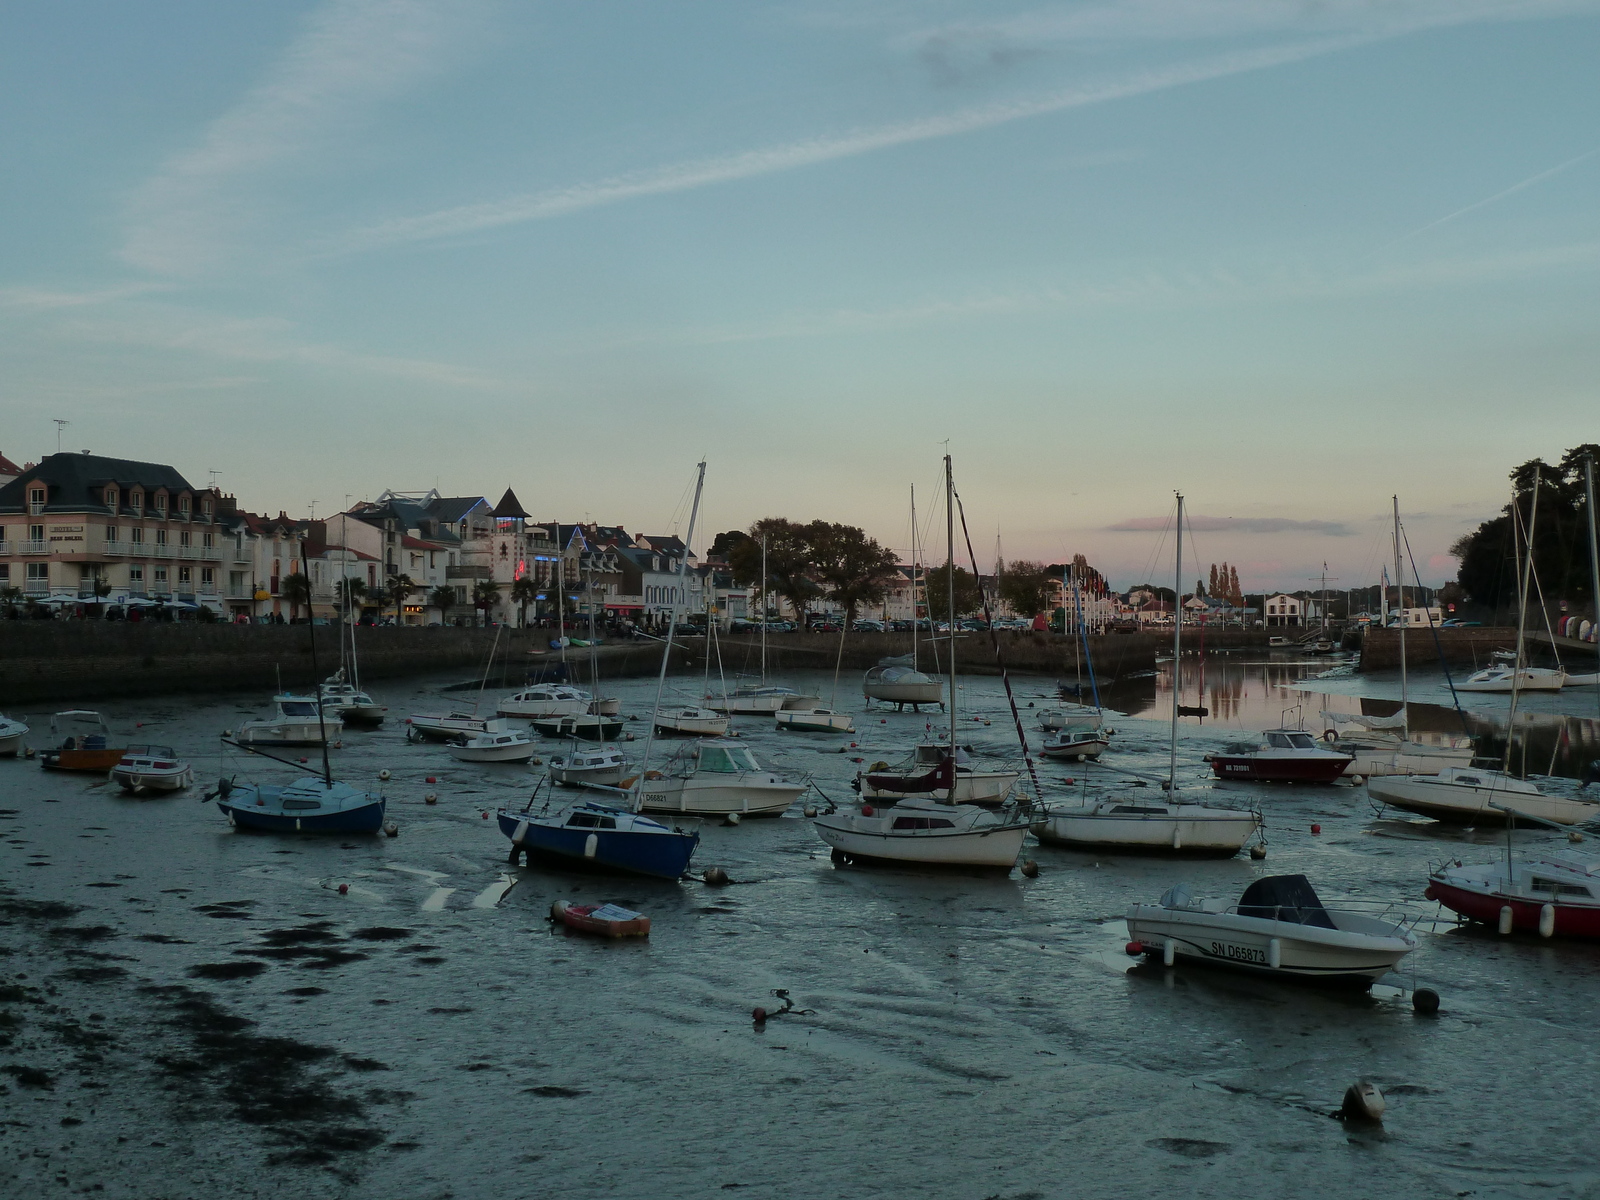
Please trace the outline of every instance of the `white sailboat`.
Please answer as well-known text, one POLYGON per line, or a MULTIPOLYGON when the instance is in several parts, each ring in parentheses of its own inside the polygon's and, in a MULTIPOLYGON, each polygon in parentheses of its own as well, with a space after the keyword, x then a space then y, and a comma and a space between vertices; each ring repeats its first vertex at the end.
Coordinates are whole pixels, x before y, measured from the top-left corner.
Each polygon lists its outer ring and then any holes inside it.
MULTIPOLYGON (((911 654, 903 656, 884 658, 866 672, 863 679, 863 695, 868 700, 894 704, 899 711, 909 704, 918 713, 922 704, 943 705, 944 690, 942 681, 921 672, 918 660, 918 629, 921 618, 917 598, 922 577, 920 567, 920 545, 916 515, 914 484, 911 489, 912 587, 911 654)), ((954 651, 952 640, 952 664, 954 651)))
POLYGON ((787 709, 774 714, 777 730, 851 733, 855 728, 851 714, 836 709, 838 687, 847 623, 841 623, 840 638, 829 708, 817 707, 815 703, 804 708, 787 709))
MULTIPOLYGON (((859 807, 832 810, 814 819, 814 827, 837 863, 878 862, 1010 871, 1021 851, 1029 822, 1016 810, 995 811, 983 805, 963 801, 963 785, 968 796, 981 792, 1001 803, 1019 777, 1017 772, 1002 773, 1009 778, 984 778, 1002 774, 959 770, 962 749, 957 741, 954 656, 951 663, 950 741, 946 747, 928 743, 918 748, 911 765, 917 769, 933 758, 932 769, 879 774, 870 770, 857 778, 862 797, 859 807)), ((944 456, 949 574, 948 610, 954 614, 954 484, 950 455, 944 456)))
MULTIPOLYGON (((1136 853, 1170 853, 1231 857, 1262 827, 1258 812, 1182 803, 1176 781, 1177 746, 1181 692, 1181 663, 1182 605, 1175 606, 1173 654, 1172 708, 1170 722, 1169 765, 1165 799, 1148 800, 1129 796, 1109 798, 1070 807, 1052 807, 1031 828, 1040 841, 1079 848, 1104 848, 1136 853)), ((1184 496, 1177 495, 1177 542, 1175 568, 1175 595, 1182 597, 1182 541, 1184 496)))

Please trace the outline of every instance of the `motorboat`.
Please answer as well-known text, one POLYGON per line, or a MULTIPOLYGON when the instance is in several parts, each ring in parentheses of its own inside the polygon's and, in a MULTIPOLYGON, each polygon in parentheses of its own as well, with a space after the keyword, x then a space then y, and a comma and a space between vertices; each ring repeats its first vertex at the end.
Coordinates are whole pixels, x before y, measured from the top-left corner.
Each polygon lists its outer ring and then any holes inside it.
POLYGON ((699 737, 721 737, 729 731, 729 716, 694 706, 657 711, 653 719, 654 732, 699 737))
POLYGON ((1278 729, 1264 732, 1261 743, 1255 746, 1230 747, 1225 753, 1204 756, 1217 778, 1226 780, 1331 784, 1345 772, 1352 760, 1352 756, 1325 748, 1312 734, 1300 730, 1278 729))
POLYGON ((839 864, 878 863, 1011 871, 1028 832, 1028 823, 1018 816, 975 805, 947 802, 923 796, 884 804, 865 800, 860 804, 820 815, 812 822, 820 838, 831 847, 834 861, 839 864))
POLYGON ((1053 807, 1031 825, 1031 831, 1041 842, 1075 848, 1112 850, 1144 854, 1179 854, 1200 857, 1232 857, 1262 828, 1262 816, 1257 812, 1164 800, 1125 796, 1072 807, 1053 807))
POLYGON ((387 714, 387 706, 377 704, 368 693, 359 689, 347 680, 343 667, 319 687, 319 695, 325 712, 338 717, 347 724, 374 727, 382 724, 387 714))
POLYGON ((1089 713, 1072 719, 1047 733, 1042 742, 1040 752, 1044 757, 1067 760, 1096 760, 1109 744, 1110 730, 1103 727, 1103 718, 1097 713, 1089 713))
POLYGON ((1521 815, 1562 825, 1578 825, 1600 815, 1600 803, 1541 793, 1535 784, 1500 771, 1471 768, 1449 767, 1434 775, 1388 776, 1368 780, 1368 796, 1382 804, 1442 820, 1497 825, 1521 815))
POLYGON ((1326 907, 1305 875, 1263 877, 1249 884, 1238 903, 1194 898, 1186 885, 1170 888, 1156 904, 1133 904, 1127 915, 1130 953, 1156 957, 1168 965, 1181 961, 1226 967, 1286 979, 1367 989, 1416 947, 1416 937, 1402 925, 1385 917, 1326 907))
POLYGON ((0 714, 0 756, 15 756, 23 750, 23 740, 30 730, 27 724, 0 714))
POLYGON ((587 786, 594 785, 615 787, 619 785, 627 768, 626 758, 620 749, 613 746, 575 747, 570 752, 550 758, 549 775, 553 782, 566 786, 587 786))
POLYGON ((106 772, 117 766, 127 748, 115 746, 109 727, 99 712, 91 710, 68 710, 53 714, 50 725, 49 748, 41 749, 38 757, 42 768, 57 770, 106 772))
POLYGON ((852 714, 824 708, 784 710, 774 713, 775 726, 778 730, 850 733, 855 731, 852 714))
POLYGON ((227 779, 220 781, 215 797, 219 808, 235 828, 270 832, 355 834, 376 832, 383 826, 386 798, 328 778, 311 776, 286 784, 239 784, 227 779))
POLYGON ((1435 774, 1449 766, 1470 766, 1476 752, 1472 736, 1441 733, 1424 733, 1408 729, 1403 713, 1386 718, 1324 711, 1321 715, 1332 723, 1321 736, 1328 749, 1351 756, 1352 761, 1345 769, 1345 776, 1356 777, 1419 774, 1435 774))
POLYGON ((546 737, 597 741, 610 740, 619 736, 626 723, 620 718, 589 713, 534 719, 529 722, 531 729, 546 737))
POLYGON ((973 765, 970 746, 956 745, 953 795, 941 766, 949 757, 950 743, 929 741, 918 745, 909 759, 894 768, 883 762, 874 763, 856 776, 856 784, 863 800, 895 800, 916 796, 992 807, 1004 803, 1021 773, 1010 769, 984 770, 973 765))
POLYGON ((407 741, 417 741, 426 739, 449 740, 463 735, 472 736, 485 731, 491 719, 477 714, 458 710, 443 714, 428 715, 416 714, 405 719, 407 741))
POLYGON ((1095 722, 1097 728, 1102 721, 1102 713, 1097 709, 1086 706, 1075 706, 1067 708, 1053 708, 1041 710, 1037 717, 1038 727, 1045 732, 1057 732, 1069 727, 1080 726, 1091 720, 1095 722))
POLYGON ((626 809, 591 801, 577 803, 551 813, 549 803, 538 813, 532 812, 530 808, 519 811, 501 807, 496 816, 500 830, 511 842, 513 863, 521 853, 572 861, 608 869, 676 881, 684 874, 700 841, 699 829, 668 825, 626 809))
POLYGON ((620 715, 622 701, 618 696, 592 699, 587 710, 591 715, 600 716, 616 716, 620 715))
POLYGON ((235 734, 235 740, 244 745, 283 745, 288 746, 319 745, 337 740, 342 732, 344 724, 340 718, 324 711, 319 711, 320 701, 315 697, 283 693, 273 697, 275 716, 241 722, 235 734))
POLYGON ((1513 691, 1558 691, 1569 681, 1564 668, 1515 667, 1511 665, 1495 665, 1474 673, 1453 686, 1459 692, 1492 693, 1509 693, 1513 691))
POLYGON ((129 793, 178 791, 190 786, 194 779, 192 764, 181 760, 173 747, 157 745, 129 745, 109 774, 110 781, 129 793))
POLYGON ((1496 925, 1503 934, 1516 930, 1550 936, 1600 938, 1600 860, 1593 853, 1571 849, 1523 851, 1514 861, 1466 865, 1459 860, 1431 870, 1425 895, 1470 920, 1496 925))
POLYGON ((500 699, 496 708, 500 716, 533 719, 588 713, 594 698, 588 691, 567 684, 547 683, 529 686, 500 699))
POLYGON ((705 706, 715 712, 731 715, 769 715, 784 709, 786 697, 784 693, 774 690, 754 693, 712 694, 705 695, 705 706))
MULTIPOLYGON (((658 772, 649 772, 638 784, 642 810, 699 815, 779 816, 810 786, 808 782, 797 783, 776 774, 761 764, 751 749, 735 741, 707 739, 686 746, 658 772)), ((634 781, 624 780, 622 786, 630 787, 634 781)))
POLYGON ((537 746, 526 732, 512 728, 503 720, 495 720, 488 723, 484 730, 470 735, 463 733, 445 745, 446 752, 459 761, 517 763, 529 761, 534 755, 537 746))
POLYGON ((906 655, 898 658, 885 658, 866 672, 863 679, 863 693, 866 698, 895 704, 899 710, 910 704, 914 711, 920 711, 921 704, 940 705, 944 699, 943 682, 915 669, 906 655))

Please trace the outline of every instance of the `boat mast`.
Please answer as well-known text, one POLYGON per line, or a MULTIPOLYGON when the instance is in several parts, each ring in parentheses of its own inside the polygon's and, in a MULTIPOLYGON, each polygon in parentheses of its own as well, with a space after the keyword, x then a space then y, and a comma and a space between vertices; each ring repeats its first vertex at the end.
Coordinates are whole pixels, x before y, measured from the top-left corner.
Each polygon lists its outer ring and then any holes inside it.
MULTIPOLYGON (((559 521, 556 526, 558 537, 557 576, 558 600, 558 642, 560 650, 560 660, 564 668, 566 663, 566 644, 564 610, 564 594, 565 586, 564 577, 565 543, 559 543, 560 533, 559 521)), ((566 673, 564 669, 562 673, 563 682, 566 682, 566 673)))
MULTIPOLYGON (((947 589, 948 609, 950 677, 950 753, 953 761, 957 753, 957 737, 956 733, 957 717, 956 654, 954 643, 956 631, 955 602, 954 522, 953 479, 951 456, 947 453, 944 459, 946 483, 947 532, 947 589)), ((949 794, 954 800, 954 786, 949 794)))
POLYGON ((1170 801, 1176 801, 1176 758, 1179 717, 1181 674, 1181 620, 1182 556, 1181 552, 1184 500, 1182 493, 1177 493, 1174 621, 1172 705, 1169 762, 1168 796, 1170 801))
POLYGON ((911 628, 912 632, 912 670, 918 670, 918 656, 917 637, 919 616, 917 603, 918 589, 919 561, 918 536, 915 500, 915 487, 913 482, 910 489, 911 503, 911 537, 913 565, 911 584, 912 612, 911 628))
MULTIPOLYGON (((1507 737, 1503 768, 1506 773, 1510 773, 1512 748, 1519 697, 1519 688, 1524 672, 1523 666, 1525 647, 1525 619, 1532 562, 1539 493, 1540 475, 1536 464, 1529 521, 1525 537, 1526 554, 1519 577, 1519 607, 1515 659, 1513 664, 1511 696, 1508 715, 1507 737)), ((1512 506, 1514 549, 1519 516, 1514 489, 1512 506)), ((1524 757, 1524 774, 1526 774, 1526 751, 1524 757)))
MULTIPOLYGON (((1592 455, 1585 455, 1584 463, 1591 558, 1591 604, 1595 626, 1600 626, 1600 534, 1597 530, 1596 504, 1594 481, 1594 461, 1592 455)), ((1597 636, 1597 654, 1600 654, 1600 636, 1597 636)), ((1597 688, 1597 702, 1600 702, 1600 688, 1597 688)))
POLYGON ((301 537, 300 542, 301 572, 306 582, 308 617, 308 635, 313 681, 313 690, 318 718, 324 783, 331 790, 332 783, 323 706, 323 696, 316 654, 313 597, 311 578, 307 564, 305 545, 306 537, 301 537))
MULTIPOLYGON (((767 626, 768 622, 767 585, 768 581, 767 568, 767 534, 763 531, 761 543, 761 634, 760 642, 761 658, 761 683, 765 685, 767 673, 767 626)), ((747 668, 747 657, 745 661, 747 668)))
POLYGON ((698 465, 697 479, 690 519, 678 571, 679 586, 673 590, 673 599, 668 634, 664 644, 662 661, 658 677, 658 686, 631 806, 634 813, 642 810, 642 793, 658 717, 677 624, 679 598, 682 593, 689 549, 692 543, 702 493, 706 464, 703 459, 698 465))
POLYGON ((1397 606, 1399 633, 1401 688, 1402 741, 1409 740, 1408 694, 1408 670, 1406 650, 1406 630, 1407 614, 1404 602, 1400 527, 1397 494, 1391 497, 1393 505, 1395 582, 1397 590, 1397 606))

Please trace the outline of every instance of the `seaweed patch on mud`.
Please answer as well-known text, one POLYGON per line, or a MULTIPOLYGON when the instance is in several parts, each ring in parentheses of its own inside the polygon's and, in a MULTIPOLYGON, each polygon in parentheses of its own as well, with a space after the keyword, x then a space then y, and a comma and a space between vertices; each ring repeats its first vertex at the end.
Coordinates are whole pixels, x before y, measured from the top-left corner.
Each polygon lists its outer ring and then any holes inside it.
POLYGON ((341 1155, 370 1150, 384 1142, 384 1132, 365 1124, 366 1103, 336 1086, 338 1073, 357 1068, 331 1048, 254 1032, 256 1022, 223 1009, 211 994, 180 985, 142 987, 169 1010, 168 1026, 188 1042, 184 1053, 155 1056, 156 1066, 191 1089, 198 1084, 209 1087, 239 1121, 262 1128, 266 1134, 269 1164, 330 1165, 341 1155))

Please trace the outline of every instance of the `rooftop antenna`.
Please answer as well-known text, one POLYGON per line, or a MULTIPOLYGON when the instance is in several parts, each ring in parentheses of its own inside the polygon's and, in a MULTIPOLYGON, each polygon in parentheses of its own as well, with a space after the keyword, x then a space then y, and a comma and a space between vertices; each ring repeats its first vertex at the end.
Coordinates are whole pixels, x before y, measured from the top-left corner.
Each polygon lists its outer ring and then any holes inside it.
POLYGON ((57 453, 60 453, 62 449, 62 435, 65 426, 72 423, 69 419, 51 419, 58 426, 57 449, 57 453))
POLYGON ((210 489, 215 490, 217 485, 217 479, 220 473, 219 469, 209 469, 210 480, 208 485, 210 489))

